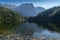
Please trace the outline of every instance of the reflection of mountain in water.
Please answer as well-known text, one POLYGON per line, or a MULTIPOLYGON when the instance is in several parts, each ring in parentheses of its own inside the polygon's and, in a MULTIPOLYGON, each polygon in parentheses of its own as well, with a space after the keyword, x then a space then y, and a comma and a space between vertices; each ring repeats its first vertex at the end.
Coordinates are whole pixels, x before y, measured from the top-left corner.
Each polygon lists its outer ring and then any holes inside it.
POLYGON ((34 22, 35 23, 39 26, 37 27, 42 27, 43 29, 43 31, 42 32, 38 31, 39 32, 34 32, 33 36, 34 35, 36 37, 45 37, 43 36, 50 37, 59 38, 60 36, 60 24, 59 23, 55 24, 50 23, 46 23, 34 22), (36 34, 37 34, 37 35, 36 36, 36 34))
POLYGON ((21 25, 19 27, 17 27, 12 30, 15 31, 16 33, 22 33, 24 35, 25 34, 25 35, 33 35, 34 37, 43 37, 46 36, 46 37, 51 37, 51 36, 53 37, 56 36, 58 38, 60 36, 59 32, 60 33, 60 29, 58 27, 59 27, 59 25, 57 26, 57 24, 51 24, 51 23, 37 23, 36 21, 35 23, 29 23, 29 22, 26 22, 21 25), (58 30, 57 30, 58 29, 58 30), (56 34, 56 35, 55 35, 56 34))
MULTIPOLYGON (((33 21, 32 23, 34 23, 38 25, 38 27, 44 27, 42 28, 47 29, 51 31, 60 32, 60 23, 52 23, 44 21, 43 22, 39 21, 41 22, 37 21, 33 21)), ((31 23, 31 22, 30 21, 30 23, 31 23)))
POLYGON ((28 34, 26 35, 31 34, 35 31, 39 30, 41 28, 38 28, 36 24, 32 23, 24 22, 26 23, 24 23, 18 27, 13 30, 17 33, 21 33, 20 32, 24 34, 28 34))

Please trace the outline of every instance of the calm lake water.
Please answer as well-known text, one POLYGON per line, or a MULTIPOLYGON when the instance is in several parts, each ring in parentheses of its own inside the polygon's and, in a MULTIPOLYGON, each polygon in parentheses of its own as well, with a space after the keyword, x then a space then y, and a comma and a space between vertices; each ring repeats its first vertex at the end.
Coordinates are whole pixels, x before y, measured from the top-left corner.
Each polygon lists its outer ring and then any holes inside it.
POLYGON ((60 28, 59 24, 58 27, 56 24, 46 23, 48 24, 43 23, 45 24, 41 24, 33 23, 32 23, 27 22, 23 23, 17 27, 12 30, 16 33, 21 33, 31 35, 33 35, 33 37, 49 37, 60 38, 60 31, 59 26, 60 28))

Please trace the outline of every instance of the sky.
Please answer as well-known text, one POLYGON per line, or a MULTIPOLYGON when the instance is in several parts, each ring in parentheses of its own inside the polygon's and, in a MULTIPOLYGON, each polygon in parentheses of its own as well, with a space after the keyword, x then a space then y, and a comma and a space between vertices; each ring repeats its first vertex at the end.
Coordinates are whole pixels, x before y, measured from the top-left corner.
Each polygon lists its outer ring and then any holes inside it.
POLYGON ((60 0, 0 0, 0 3, 8 3, 12 4, 19 5, 22 3, 34 3, 32 4, 36 7, 43 7, 47 9, 55 6, 60 6, 60 0))

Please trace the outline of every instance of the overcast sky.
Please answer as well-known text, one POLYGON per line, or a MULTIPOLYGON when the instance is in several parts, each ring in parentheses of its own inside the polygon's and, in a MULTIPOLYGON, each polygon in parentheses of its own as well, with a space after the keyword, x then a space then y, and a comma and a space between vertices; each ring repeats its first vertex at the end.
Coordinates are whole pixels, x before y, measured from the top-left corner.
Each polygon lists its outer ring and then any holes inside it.
POLYGON ((36 8, 38 6, 43 7, 47 9, 55 6, 60 6, 60 0, 0 0, 0 3, 10 3, 18 5, 21 3, 33 3, 36 8))

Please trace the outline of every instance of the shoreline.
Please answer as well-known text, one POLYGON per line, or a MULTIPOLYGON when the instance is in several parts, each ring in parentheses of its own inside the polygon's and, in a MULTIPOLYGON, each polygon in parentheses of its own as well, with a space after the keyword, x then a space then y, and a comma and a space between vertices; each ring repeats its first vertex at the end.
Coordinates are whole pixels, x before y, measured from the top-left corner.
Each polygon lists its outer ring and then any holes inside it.
POLYGON ((23 35, 22 37, 20 34, 3 34, 5 35, 0 34, 0 40, 55 40, 53 39, 58 40, 60 39, 60 38, 56 38, 50 37, 42 37, 44 36, 37 38, 39 37, 34 37, 30 35, 28 36, 24 35, 26 36, 23 35))

